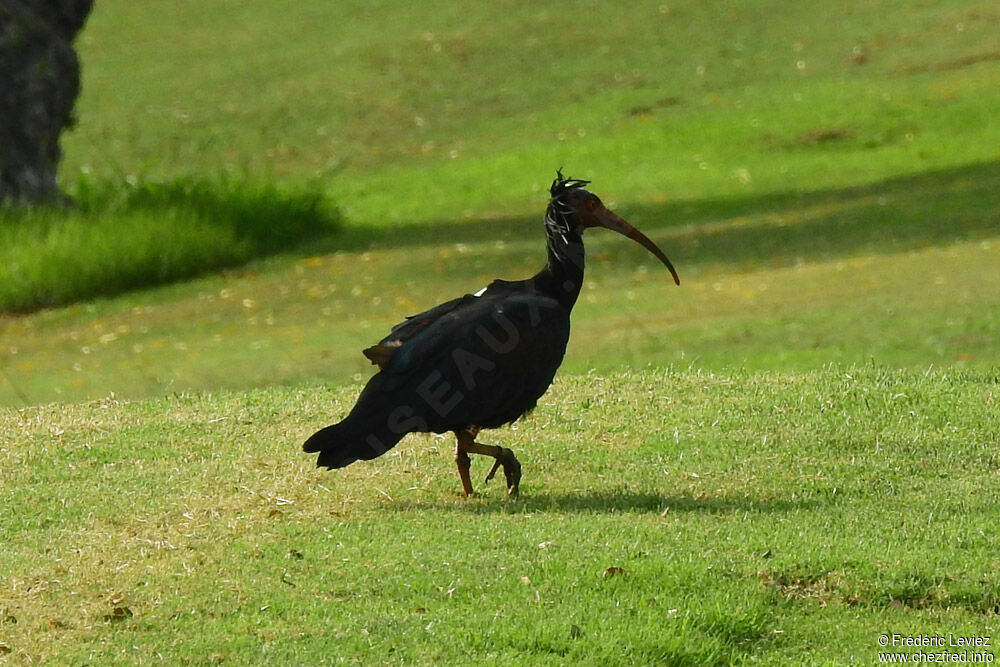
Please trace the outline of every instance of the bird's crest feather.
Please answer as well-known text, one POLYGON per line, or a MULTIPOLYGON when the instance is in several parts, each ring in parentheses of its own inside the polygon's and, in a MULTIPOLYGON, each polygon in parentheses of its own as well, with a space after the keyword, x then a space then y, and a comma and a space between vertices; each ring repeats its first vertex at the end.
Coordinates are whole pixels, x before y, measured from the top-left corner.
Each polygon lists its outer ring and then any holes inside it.
POLYGON ((553 198, 558 198, 574 190, 583 188, 590 183, 590 181, 579 179, 568 178, 564 177, 560 167, 557 171, 557 177, 552 183, 550 189, 550 193, 553 198))

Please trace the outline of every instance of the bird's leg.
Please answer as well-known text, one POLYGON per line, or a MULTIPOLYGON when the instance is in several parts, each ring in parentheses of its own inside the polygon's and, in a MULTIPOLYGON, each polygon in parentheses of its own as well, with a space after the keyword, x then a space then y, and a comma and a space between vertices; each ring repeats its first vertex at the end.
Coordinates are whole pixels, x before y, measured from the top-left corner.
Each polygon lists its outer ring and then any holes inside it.
POLYGON ((468 446, 473 443, 474 435, 465 430, 454 432, 457 439, 455 457, 457 468, 463 488, 464 495, 467 497, 473 493, 473 489, 470 476, 470 472, 471 462, 468 453, 468 446))
POLYGON ((507 488, 509 496, 517 496, 521 477, 521 466, 511 449, 473 442, 468 444, 466 451, 473 453, 494 457, 495 461, 484 482, 490 482, 498 469, 502 464, 507 484, 507 488))
POLYGON ((479 427, 471 426, 465 429, 455 432, 457 440, 456 451, 456 461, 466 497, 472 494, 472 488, 469 474, 470 464, 468 454, 472 453, 493 457, 495 462, 485 481, 492 479, 497 469, 502 465, 504 470, 509 495, 514 496, 518 494, 519 482, 521 478, 521 466, 511 449, 483 444, 473 441, 479 431, 479 427))

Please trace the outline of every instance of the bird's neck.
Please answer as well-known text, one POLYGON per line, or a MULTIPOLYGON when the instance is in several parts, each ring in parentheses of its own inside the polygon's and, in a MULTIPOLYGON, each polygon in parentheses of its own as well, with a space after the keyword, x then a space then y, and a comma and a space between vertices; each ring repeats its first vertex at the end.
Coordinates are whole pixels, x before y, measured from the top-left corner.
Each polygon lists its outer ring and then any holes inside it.
POLYGON ((568 309, 574 305, 579 295, 583 283, 585 260, 585 252, 582 239, 579 234, 567 234, 565 238, 552 239, 550 234, 548 246, 548 261, 545 267, 535 276, 534 281, 538 290, 555 299, 568 309))

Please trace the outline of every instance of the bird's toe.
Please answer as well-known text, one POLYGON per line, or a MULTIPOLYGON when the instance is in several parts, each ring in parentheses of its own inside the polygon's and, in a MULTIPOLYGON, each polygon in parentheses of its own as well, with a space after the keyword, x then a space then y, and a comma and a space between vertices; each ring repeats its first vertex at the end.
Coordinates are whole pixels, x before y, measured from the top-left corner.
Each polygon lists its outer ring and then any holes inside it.
POLYGON ((522 474, 521 465, 515 456, 512 450, 505 448, 502 451, 503 455, 500 461, 502 463, 507 485, 508 495, 512 497, 517 497, 519 490, 519 484, 522 474))

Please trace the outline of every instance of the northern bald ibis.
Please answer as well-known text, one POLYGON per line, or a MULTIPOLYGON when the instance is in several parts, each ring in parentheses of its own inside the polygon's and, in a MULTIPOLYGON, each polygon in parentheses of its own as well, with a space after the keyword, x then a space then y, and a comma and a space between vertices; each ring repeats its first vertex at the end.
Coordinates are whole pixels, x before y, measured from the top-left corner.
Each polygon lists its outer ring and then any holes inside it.
POLYGON ((495 280, 485 289, 447 302, 404 320, 377 344, 362 351, 380 370, 368 381, 351 412, 338 423, 319 430, 304 443, 304 451, 318 453, 317 466, 333 469, 381 456, 410 432, 454 432, 457 439, 455 459, 465 496, 472 494, 469 453, 489 456, 495 460, 486 482, 503 466, 509 495, 517 495, 522 469, 512 449, 475 442, 478 431, 507 425, 533 409, 552 381, 563 358, 570 333, 570 312, 579 295, 584 275, 584 230, 601 226, 629 237, 653 253, 669 270, 676 285, 680 281, 669 259, 648 237, 606 207, 597 196, 587 190, 588 181, 563 177, 560 170, 550 189, 551 196, 544 219, 548 256, 547 265, 530 279, 517 281, 495 280))

